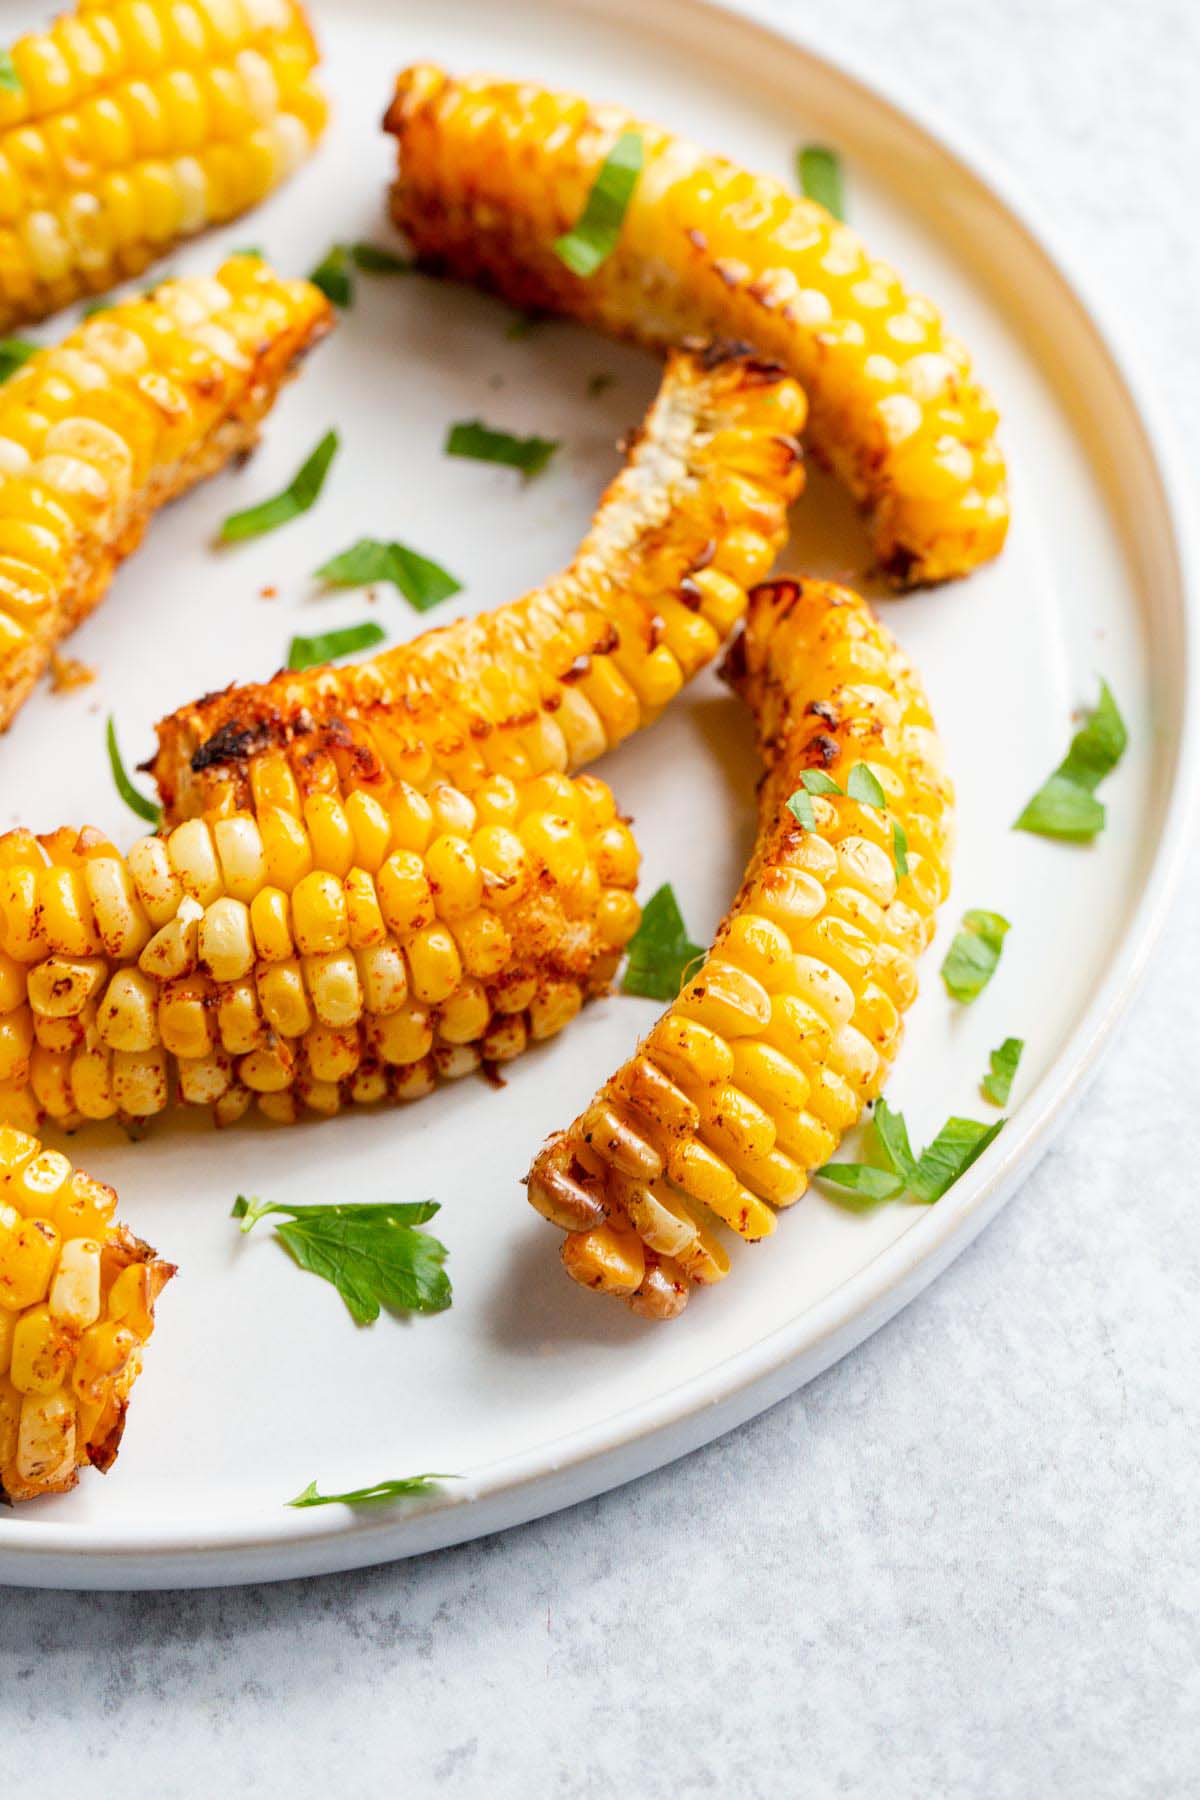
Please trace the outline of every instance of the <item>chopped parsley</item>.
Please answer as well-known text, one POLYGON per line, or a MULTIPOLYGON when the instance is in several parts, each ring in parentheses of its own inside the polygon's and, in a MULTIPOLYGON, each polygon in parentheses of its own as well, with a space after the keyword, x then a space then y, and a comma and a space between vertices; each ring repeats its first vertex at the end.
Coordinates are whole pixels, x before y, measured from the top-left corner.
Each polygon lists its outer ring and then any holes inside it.
POLYGON ((477 419, 453 424, 448 431, 444 446, 445 453, 450 456, 498 464, 518 469, 528 480, 544 469, 560 446, 560 440, 551 440, 536 436, 521 437, 489 427, 482 421, 477 419))
POLYGON ((309 280, 322 291, 333 304, 344 310, 350 308, 354 301, 354 285, 352 269, 371 274, 409 273, 412 264, 388 249, 365 242, 351 243, 334 243, 309 276, 309 280))
POLYGON ((359 586, 374 582, 391 582, 417 612, 424 612, 461 590, 461 584, 441 566, 399 542, 364 538, 324 563, 316 572, 318 577, 333 585, 359 586))
POLYGON ((909 1193, 920 1204, 935 1204, 998 1136, 1006 1121, 1002 1118, 990 1125, 952 1115, 918 1158, 913 1156, 903 1115, 892 1111, 882 1099, 877 1102, 873 1121, 875 1136, 887 1166, 882 1169, 873 1164, 831 1163, 814 1170, 814 1177, 855 1195, 863 1206, 909 1193))
POLYGON ((881 810, 886 810, 886 796, 878 779, 868 765, 860 761, 851 768, 847 780, 846 792, 848 796, 862 804, 881 810))
POLYGON ((670 884, 664 884, 647 900, 638 929, 628 945, 628 959, 622 982, 622 991, 627 994, 670 1002, 677 997, 688 969, 706 954, 704 948, 689 940, 675 895, 670 884))
POLYGON ((245 1233, 267 1214, 287 1215, 274 1231, 299 1266, 334 1285, 358 1325, 375 1323, 383 1306, 393 1313, 442 1311, 451 1304, 451 1282, 443 1267, 447 1248, 429 1233, 417 1229, 441 1210, 437 1202, 291 1206, 284 1203, 265 1203, 239 1196, 232 1211, 245 1233))
POLYGON ((799 148, 796 158, 798 179, 803 194, 821 205, 838 221, 844 220, 844 194, 841 164, 837 153, 824 145, 810 144, 799 148))
POLYGON ((299 1509, 334 1504, 354 1506, 373 1505, 428 1493, 439 1482, 460 1479, 453 1475, 429 1473, 414 1476, 380 1481, 367 1487, 329 1495, 319 1494, 315 1479, 299 1495, 285 1503, 290 1507, 299 1509))
POLYGON ((951 997, 963 1003, 973 1001, 987 985, 998 966, 1005 938, 1010 927, 1008 920, 998 913, 973 908, 963 915, 962 928, 954 937, 941 968, 942 981, 951 997))
POLYGON ((339 437, 334 429, 326 433, 287 486, 281 493, 250 508, 231 515, 222 524, 221 537, 224 542, 240 541, 273 530, 309 510, 320 495, 330 465, 339 447, 339 437))
POLYGON ((339 657, 372 647, 386 639, 386 632, 374 621, 365 621, 361 624, 312 636, 295 636, 291 639, 286 667, 294 672, 333 661, 339 657))
POLYGON ((30 340, 13 337, 0 339, 0 383, 5 382, 36 353, 42 346, 30 340))
POLYGON ((981 1090, 985 1098, 993 1104, 1002 1107, 1008 1103, 1013 1083, 1024 1047, 1024 1040, 1009 1036, 998 1048, 991 1051, 989 1057, 989 1073, 982 1078, 981 1090))
POLYGON ((1073 737, 1067 755, 1023 809, 1013 828, 1044 836, 1075 842, 1090 842, 1104 829, 1107 809, 1095 796, 1095 788, 1116 768, 1127 746, 1128 732, 1107 682, 1102 681, 1099 702, 1073 737))
POLYGON ((581 215, 572 230, 554 240, 555 253, 571 272, 585 279, 591 277, 614 251, 643 166, 645 149, 639 132, 625 132, 618 139, 598 172, 581 215))
POLYGON ((9 50, 0 50, 0 91, 17 93, 23 91, 23 86, 9 50))
POLYGON ((907 836, 899 821, 893 819, 893 859, 898 879, 904 879, 909 874, 907 855, 908 847, 907 836))
POLYGON ((110 715, 107 722, 106 738, 109 761, 114 783, 121 798, 134 814, 156 828, 162 823, 161 809, 133 785, 124 767, 117 741, 114 718, 110 715))

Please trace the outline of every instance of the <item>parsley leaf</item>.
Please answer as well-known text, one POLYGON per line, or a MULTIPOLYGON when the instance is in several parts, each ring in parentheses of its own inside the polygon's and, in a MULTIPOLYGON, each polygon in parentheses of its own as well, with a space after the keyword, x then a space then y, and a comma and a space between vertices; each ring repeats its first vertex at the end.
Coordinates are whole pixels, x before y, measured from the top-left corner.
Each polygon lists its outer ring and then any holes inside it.
POLYGON ((917 1164, 916 1175, 910 1185, 915 1198, 928 1205, 936 1202, 982 1154, 1000 1132, 1006 1122, 1003 1118, 989 1126, 974 1120, 952 1116, 945 1123, 931 1144, 923 1150, 917 1164))
POLYGON ((454 1475, 431 1473, 403 1478, 384 1480, 367 1487, 331 1495, 319 1494, 315 1480, 297 1496, 285 1504, 298 1509, 334 1504, 344 1504, 353 1506, 370 1505, 428 1493, 438 1482, 460 1479, 454 1475))
POLYGON ((8 337, 0 340, 0 383, 5 382, 37 352, 42 346, 32 341, 13 337, 8 337))
POLYGON ((286 668, 294 672, 329 662, 341 656, 373 646, 387 639, 384 631, 375 621, 366 621, 361 624, 312 636, 293 636, 289 648, 286 668))
POLYGON ((908 846, 906 833, 899 821, 893 819, 893 859, 898 879, 902 879, 909 874, 907 855, 908 846))
POLYGON ((1024 1047, 1024 1040, 1009 1036, 998 1048, 991 1051, 989 1057, 989 1073, 981 1080, 981 1089, 985 1098, 997 1106, 1005 1106, 1009 1099, 1013 1082, 1024 1047))
POLYGON ((874 773, 865 762, 859 762, 852 767, 847 778, 846 792, 849 797, 861 803, 876 809, 886 810, 886 798, 883 788, 874 773))
POLYGON ((353 301, 353 285, 349 263, 348 246, 336 242, 309 275, 310 282, 322 291, 333 304, 342 309, 348 309, 353 301))
POLYGON ((322 565, 316 572, 318 577, 334 585, 358 586, 373 582, 392 582, 416 611, 423 612, 461 590, 461 584, 440 565, 398 542, 363 538, 322 565))
POLYGON ((876 1134, 890 1169, 884 1171, 870 1164, 830 1163, 815 1169, 813 1177, 859 1195, 862 1206, 894 1198, 908 1191, 921 1204, 934 1204, 983 1153, 1007 1122, 1003 1118, 990 1125, 953 1115, 917 1159, 913 1157, 905 1121, 900 1113, 893 1112, 881 1098, 876 1104, 874 1118, 876 1134))
POLYGON ((865 1204, 870 1205, 900 1197, 905 1191, 905 1183, 902 1178, 890 1171, 871 1165, 845 1162, 825 1164, 814 1171, 814 1177, 861 1197, 865 1204))
POLYGON ((638 929, 628 944, 628 959, 622 983, 623 993, 672 1002, 678 994, 689 966, 707 952, 689 939, 672 887, 665 883, 647 900, 638 929))
POLYGON ((120 796, 126 804, 138 817, 156 827, 162 824, 161 809, 133 785, 124 767, 117 742, 114 718, 110 715, 107 722, 106 737, 109 760, 114 783, 120 796))
POLYGON ((444 446, 445 453, 451 456, 500 464, 519 469, 528 480, 544 469, 560 446, 560 440, 550 440, 537 436, 521 437, 488 427, 482 420, 457 422, 449 428, 444 446))
POLYGON ((876 1103, 873 1114, 874 1129, 888 1164, 905 1185, 911 1185, 917 1174, 917 1161, 912 1151, 905 1120, 901 1113, 893 1111, 881 1096, 876 1103))
POLYGON ((787 806, 803 829, 811 831, 817 829, 810 796, 815 794, 824 795, 836 794, 841 795, 844 790, 824 771, 813 769, 803 771, 800 776, 801 786, 788 798, 787 806))
POLYGON ((571 272, 582 278, 591 277, 615 249, 626 213, 633 196, 644 161, 643 140, 638 132, 625 132, 618 139, 598 172, 581 215, 573 228, 555 240, 554 252, 571 272))
POLYGON ((339 439, 336 430, 330 430, 323 437, 288 485, 281 493, 250 508, 229 516, 221 527, 221 539, 226 542, 238 541, 270 531, 288 522, 310 509, 320 495, 330 465, 339 447, 339 439))
POLYGON ((974 1000, 988 984, 999 962, 1005 937, 1010 927, 1009 922, 997 913, 972 908, 963 915, 963 927, 953 939, 941 968, 942 979, 951 997, 964 1003, 974 1000))
POLYGON ((0 50, 0 91, 11 92, 20 92, 24 89, 9 50, 0 50))
POLYGON ((842 174, 840 160, 836 152, 826 146, 811 144, 802 147, 797 153, 797 169, 801 190, 805 196, 819 203, 837 220, 844 220, 844 199, 842 174))
POLYGON ((1090 842, 1104 829, 1107 809, 1095 798, 1094 790, 1118 764, 1128 743, 1128 732, 1108 684, 1102 680, 1099 700, 1071 741, 1067 755, 1022 811, 1013 828, 1044 836, 1078 842, 1090 842))
POLYGON ((265 1203, 239 1196, 232 1213, 246 1233, 263 1217, 275 1213, 288 1215, 274 1230, 299 1266, 334 1285, 357 1324, 374 1323, 383 1307, 393 1312, 438 1312, 451 1305, 451 1283, 442 1266, 447 1254, 445 1245, 419 1228, 440 1210, 437 1202, 291 1206, 284 1203, 265 1203))

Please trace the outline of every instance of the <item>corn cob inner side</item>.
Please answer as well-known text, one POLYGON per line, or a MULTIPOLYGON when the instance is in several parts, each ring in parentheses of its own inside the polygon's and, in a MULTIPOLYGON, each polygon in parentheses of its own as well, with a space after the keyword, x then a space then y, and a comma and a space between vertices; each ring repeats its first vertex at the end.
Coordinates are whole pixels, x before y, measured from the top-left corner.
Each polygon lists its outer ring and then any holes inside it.
POLYGON ((937 580, 965 573, 1001 550, 1009 519, 1004 464, 996 442, 996 409, 971 372, 970 358, 929 301, 906 290, 894 270, 871 256, 856 234, 816 204, 619 110, 526 83, 451 78, 434 66, 418 65, 402 73, 384 126, 399 139, 399 173, 392 195, 393 215, 426 265, 491 287, 522 308, 564 313, 621 336, 662 348, 691 335, 742 340, 784 365, 809 390, 812 444, 870 513, 880 565, 901 583, 937 580), (646 161, 613 254, 587 279, 573 274, 553 251, 556 238, 575 224, 607 153, 626 130, 640 133, 646 161))
POLYGON ((116 1197, 111 1189, 74 1170, 66 1157, 22 1133, 0 1126, 0 1494, 15 1502, 69 1489, 85 1464, 107 1471, 117 1454, 131 1390, 140 1372, 145 1345, 152 1332, 156 1298, 176 1270, 114 1220, 116 1197))
POLYGON ((721 1228, 753 1242, 774 1232, 777 1210, 792 1205, 882 1084, 900 1043, 903 1013, 916 995, 916 965, 947 889, 952 800, 929 710, 915 672, 859 596, 827 584, 779 582, 754 591, 746 634, 731 653, 731 677, 754 711, 764 763, 759 839, 743 884, 703 966, 642 1044, 569 1129, 548 1141, 529 1173, 529 1197, 537 1209, 567 1232, 562 1259, 574 1280, 624 1298, 648 1317, 669 1317, 683 1309, 691 1284, 721 1280, 731 1267, 721 1228), (849 770, 861 760, 874 772, 887 798, 886 812, 840 794, 811 796, 816 830, 803 830, 785 804, 806 769, 820 769, 845 789, 849 770), (898 881, 893 857, 893 822, 906 832, 908 874, 898 881))
POLYGON ((47 1115, 62 1127, 115 1115, 144 1119, 167 1106, 174 1081, 183 1102, 211 1106, 219 1124, 239 1118, 253 1103, 272 1120, 336 1113, 343 1104, 423 1097, 437 1081, 503 1062, 562 1028, 588 995, 604 988, 637 921, 637 848, 604 783, 562 775, 536 721, 494 734, 484 746, 489 768, 468 791, 437 774, 433 762, 333 725, 249 759, 250 806, 225 801, 163 836, 145 837, 123 857, 95 831, 64 829, 39 840, 20 830, 0 838, 0 1117, 27 1128, 47 1115))
POLYGON ((0 729, 6 726, 61 640, 99 602, 119 561, 136 546, 154 509, 251 446, 280 386, 308 348, 328 330, 332 310, 322 294, 306 282, 284 281, 254 257, 234 257, 213 277, 166 282, 149 296, 104 311, 83 323, 58 346, 37 353, 0 391, 0 729))
POLYGON ((361 665, 278 676, 262 685, 235 687, 179 712, 161 723, 154 772, 169 820, 191 816, 232 794, 247 804, 250 756, 320 722, 342 721, 386 745, 385 760, 409 755, 422 781, 432 766, 467 788, 487 774, 489 738, 517 727, 541 735, 547 767, 577 769, 655 717, 689 678, 713 658, 745 610, 747 585, 766 573, 786 533, 787 507, 803 480, 794 437, 804 421, 804 397, 794 381, 742 354, 714 351, 670 358, 662 387, 626 466, 605 495, 579 554, 566 570, 516 603, 426 634, 361 665))
POLYGON ((324 128, 326 107, 313 73, 318 54, 302 10, 293 0, 86 0, 47 30, 20 37, 10 51, 20 89, 0 91, 0 331, 39 317, 137 274, 178 240, 230 219, 257 203, 304 159, 324 128))

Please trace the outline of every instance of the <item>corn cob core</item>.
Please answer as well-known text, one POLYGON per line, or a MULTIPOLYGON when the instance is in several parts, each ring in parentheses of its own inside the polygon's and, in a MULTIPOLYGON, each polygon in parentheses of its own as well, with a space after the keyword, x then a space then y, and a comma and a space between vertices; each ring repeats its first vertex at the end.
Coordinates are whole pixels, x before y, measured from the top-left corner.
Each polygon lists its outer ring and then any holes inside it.
POLYGON ((144 1347, 153 1330, 155 1299, 176 1270, 114 1220, 116 1197, 111 1189, 74 1170, 66 1157, 21 1132, 0 1126, 0 1498, 17 1501, 66 1490, 76 1484, 78 1468, 89 1464, 106 1472, 118 1453, 130 1392, 141 1370, 144 1347))
POLYGON ((766 573, 786 533, 787 507, 803 480, 794 437, 804 421, 804 395, 791 379, 743 354, 716 350, 670 358, 661 389, 624 469, 610 487, 576 559, 564 572, 513 605, 433 631, 361 665, 278 676, 263 685, 235 687, 182 710, 159 725, 159 749, 153 769, 169 820, 192 816, 215 804, 248 804, 253 755, 322 726, 353 730, 393 772, 420 786, 437 773, 469 792, 497 766, 515 774, 578 768, 656 716, 690 676, 712 659, 745 609, 747 584, 766 573))
POLYGON ((312 74, 318 56, 302 10, 293 0, 87 0, 45 32, 20 37, 10 51, 20 89, 0 92, 0 331, 46 315, 87 293, 98 293, 138 273, 182 238, 232 218, 257 203, 304 159, 323 129, 327 108, 312 74))
POLYGON ((553 1036, 609 978, 638 919, 636 846, 604 783, 525 764, 515 776, 498 769, 469 794, 441 780, 420 787, 390 774, 365 744, 336 732, 252 759, 252 807, 224 806, 136 844, 124 858, 98 832, 66 829, 38 840, 19 830, 0 839, 0 1120, 26 1127, 46 1115, 62 1126, 115 1115, 144 1119, 168 1105, 173 1077, 183 1102, 211 1106, 219 1124, 237 1119, 254 1103, 272 1120, 429 1093, 436 1081, 513 1058, 531 1041, 553 1036))
POLYGON ((753 1242, 774 1231, 777 1209, 792 1205, 882 1084, 900 1043, 902 1015, 916 993, 916 961, 933 932, 935 910, 947 892, 952 792, 943 776, 933 724, 916 673, 858 596, 827 584, 778 582, 752 593, 747 632, 731 654, 731 677, 754 711, 765 768, 757 846, 743 884, 703 966, 645 1040, 570 1128, 550 1140, 532 1166, 528 1193, 535 1208, 568 1232, 562 1258, 573 1279, 624 1298, 648 1317, 671 1317, 683 1308, 692 1283, 720 1281, 731 1266, 719 1226, 753 1242), (811 796, 816 830, 802 829, 785 805, 806 769, 821 769, 845 789, 849 770, 861 760, 875 773, 887 799, 886 812, 841 795, 811 796), (897 881, 891 830, 897 820, 908 837, 908 875, 897 881))
POLYGON ((931 581, 963 574, 1000 551, 1008 520, 1004 464, 995 440, 997 416, 960 343, 947 334, 931 302, 907 291, 891 267, 872 258, 856 234, 815 203, 614 108, 526 83, 452 79, 435 67, 419 64, 402 73, 384 126, 399 139, 399 174, 392 193, 392 214, 427 265, 496 289, 517 306, 568 314, 617 335, 662 348, 692 334, 742 340, 784 365, 809 390, 812 445, 869 511, 879 563, 900 583, 931 581), (553 251, 555 239, 575 225, 607 153, 626 130, 640 133, 646 161, 613 254, 587 279, 574 275, 553 251))
POLYGON ((307 282, 283 281, 255 257, 234 257, 213 277, 166 282, 149 297, 128 302, 91 317, 56 347, 39 352, 0 390, 0 729, 7 725, 60 641, 98 603, 119 561, 136 546, 154 509, 253 444, 262 417, 304 352, 328 330, 332 313, 326 298, 307 282))

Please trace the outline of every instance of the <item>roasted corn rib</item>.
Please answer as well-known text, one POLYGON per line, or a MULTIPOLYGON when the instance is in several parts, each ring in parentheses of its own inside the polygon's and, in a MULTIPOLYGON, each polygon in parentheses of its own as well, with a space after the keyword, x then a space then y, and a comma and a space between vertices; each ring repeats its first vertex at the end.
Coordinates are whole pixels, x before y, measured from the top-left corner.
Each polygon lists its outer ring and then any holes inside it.
POLYGON ((745 606, 744 581, 772 558, 799 475, 792 433, 804 403, 794 383, 744 357, 676 360, 628 468, 607 494, 592 534, 568 574, 491 618, 438 630, 358 670, 309 671, 205 701, 163 724, 157 771, 173 830, 138 843, 125 859, 94 831, 0 837, 0 1115, 16 1124, 152 1114, 167 1105, 173 1072, 184 1101, 212 1104, 223 1122, 255 1103, 272 1118, 427 1093, 438 1079, 504 1060, 559 1029, 610 977, 636 922, 637 849, 604 784, 567 771, 641 723, 709 656, 745 606))
POLYGON ((496 766, 514 774, 577 769, 657 715, 686 680, 712 659, 745 610, 747 586, 767 572, 786 533, 787 508, 803 480, 796 439, 804 417, 804 397, 794 382, 745 354, 713 350, 670 357, 660 392, 574 561, 566 570, 512 605, 435 630, 357 666, 280 675, 263 684, 231 688, 178 712, 161 724, 154 772, 169 821, 250 799, 254 759, 268 748, 286 748, 299 768, 314 737, 352 730, 370 743, 387 772, 420 786, 441 776, 469 791, 496 766))
POLYGON ((114 1219, 116 1197, 111 1189, 74 1170, 66 1157, 23 1133, 0 1126, 0 1497, 20 1501, 73 1488, 84 1465, 108 1471, 119 1450, 130 1393, 141 1369, 145 1344, 152 1333, 156 1298, 176 1270, 114 1219))
POLYGON ((929 711, 916 673, 859 596, 816 581, 771 583, 752 593, 746 633, 731 651, 731 679, 754 711, 764 763, 758 842, 742 886, 705 962, 641 1045, 569 1129, 548 1141, 528 1177, 534 1207, 567 1232, 562 1259, 574 1280, 621 1297, 650 1318, 673 1317, 685 1305, 691 1284, 720 1281, 731 1266, 718 1225, 752 1242, 775 1230, 776 1209, 792 1205, 882 1084, 899 1044, 902 1014, 916 994, 916 961, 932 933, 936 908, 947 892, 951 800, 929 711), (821 770, 845 790, 849 771, 863 761, 884 789, 886 811, 839 793, 810 796, 815 829, 803 829, 786 804, 807 769, 821 770), (892 828, 898 823, 907 837, 907 874, 898 881, 892 828))
POLYGON ((0 391, 0 730, 5 728, 49 661, 56 645, 99 603, 119 562, 136 546, 154 509, 251 447, 280 387, 305 353, 330 327, 331 307, 320 291, 305 282, 282 280, 255 257, 234 257, 214 277, 169 281, 147 296, 105 310, 87 320, 58 346, 37 352, 0 391))
POLYGON ((972 374, 969 358, 928 301, 907 291, 891 267, 872 259, 855 233, 816 204, 623 112, 526 83, 452 79, 436 67, 420 64, 403 73, 384 124, 399 140, 399 174, 392 193, 392 212, 425 265, 492 287, 521 308, 560 312, 656 348, 690 334, 743 340, 783 364, 809 391, 812 444, 870 513, 878 562, 901 584, 960 576, 1000 551, 1009 511, 993 405, 972 374), (555 252, 555 240, 575 224, 605 158, 622 132, 638 132, 646 160, 612 255, 587 278, 574 275, 555 252))
POLYGON ((20 37, 10 50, 16 85, 0 91, 0 331, 44 316, 87 293, 98 293, 141 271, 180 240, 254 206, 304 159, 324 127, 326 108, 312 72, 318 55, 302 9, 291 0, 84 0, 75 11, 60 18, 47 31, 20 37))

